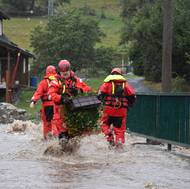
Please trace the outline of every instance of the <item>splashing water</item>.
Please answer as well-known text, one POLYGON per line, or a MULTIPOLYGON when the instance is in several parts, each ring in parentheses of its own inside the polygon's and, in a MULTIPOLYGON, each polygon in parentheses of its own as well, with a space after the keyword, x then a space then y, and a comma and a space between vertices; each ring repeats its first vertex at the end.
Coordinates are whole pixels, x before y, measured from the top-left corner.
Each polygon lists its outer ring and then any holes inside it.
POLYGON ((145 142, 145 139, 127 134, 123 152, 109 149, 103 134, 84 136, 79 139, 75 138, 69 141, 66 152, 61 148, 57 139, 51 137, 48 141, 43 140, 41 123, 37 125, 29 121, 25 122, 20 121, 16 121, 8 125, 0 125, 0 188, 47 188, 51 189, 56 188, 60 189, 65 188, 69 189, 74 188, 80 189, 85 188, 100 189, 115 188, 130 188, 138 189, 142 188, 169 189, 177 189, 179 188, 188 189, 190 182, 190 157, 190 152, 185 148, 183 157, 180 155, 184 148, 174 148, 174 151, 170 153, 165 150, 166 146, 162 145, 156 146, 138 144, 145 142))

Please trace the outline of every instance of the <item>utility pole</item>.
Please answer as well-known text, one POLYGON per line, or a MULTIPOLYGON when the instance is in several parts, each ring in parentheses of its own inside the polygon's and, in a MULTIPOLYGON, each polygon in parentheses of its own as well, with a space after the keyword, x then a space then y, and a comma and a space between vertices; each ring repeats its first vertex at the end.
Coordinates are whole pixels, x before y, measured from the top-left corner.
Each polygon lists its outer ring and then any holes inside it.
MULTIPOLYGON (((163 0, 163 43, 162 62, 162 91, 165 92, 170 92, 171 90, 172 71, 172 43, 173 17, 173 0, 163 0)), ((172 147, 172 145, 168 143, 168 150, 170 151, 172 147)))
POLYGON ((163 0, 163 39, 162 58, 162 91, 165 92, 170 92, 171 90, 172 69, 172 43, 173 17, 173 0, 163 0))
POLYGON ((54 0, 48 0, 48 16, 53 16, 54 12, 54 0))

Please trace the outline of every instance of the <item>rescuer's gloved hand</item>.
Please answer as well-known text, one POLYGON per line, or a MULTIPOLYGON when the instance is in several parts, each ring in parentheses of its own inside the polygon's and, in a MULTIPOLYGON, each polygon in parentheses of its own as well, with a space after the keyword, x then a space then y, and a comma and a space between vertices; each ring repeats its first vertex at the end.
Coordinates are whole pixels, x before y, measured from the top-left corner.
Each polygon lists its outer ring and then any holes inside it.
POLYGON ((71 103, 71 99, 65 95, 63 93, 61 96, 61 104, 70 104, 71 103))
POLYGON ((105 94, 103 93, 101 93, 97 95, 97 98, 101 101, 103 101, 105 97, 105 94))
POLYGON ((70 88, 70 93, 75 96, 79 95, 78 94, 78 91, 76 87, 72 86, 71 90, 70 88))
POLYGON ((65 95, 63 93, 61 96, 61 104, 64 104, 65 99, 65 95))
POLYGON ((136 95, 129 95, 131 96, 127 96, 128 103, 129 107, 132 107, 136 100, 136 95))

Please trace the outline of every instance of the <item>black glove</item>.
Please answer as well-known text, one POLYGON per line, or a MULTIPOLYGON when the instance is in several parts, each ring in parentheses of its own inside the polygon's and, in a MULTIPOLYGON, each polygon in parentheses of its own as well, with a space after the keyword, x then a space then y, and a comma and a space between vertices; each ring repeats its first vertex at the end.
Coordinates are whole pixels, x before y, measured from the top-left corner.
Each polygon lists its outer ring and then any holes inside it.
POLYGON ((103 101, 105 97, 105 94, 103 93, 101 93, 97 95, 97 98, 101 101, 103 101))
POLYGON ((63 93, 61 96, 61 104, 64 104, 65 99, 65 95, 63 93))
POLYGON ((61 97, 61 104, 66 104, 66 105, 71 103, 71 99, 64 94, 62 94, 61 97))
POLYGON ((75 96, 79 95, 78 94, 78 91, 76 87, 72 86, 71 90, 70 88, 70 93, 75 96))
POLYGON ((130 95, 132 96, 127 96, 128 103, 129 107, 132 107, 136 100, 136 95, 130 95))

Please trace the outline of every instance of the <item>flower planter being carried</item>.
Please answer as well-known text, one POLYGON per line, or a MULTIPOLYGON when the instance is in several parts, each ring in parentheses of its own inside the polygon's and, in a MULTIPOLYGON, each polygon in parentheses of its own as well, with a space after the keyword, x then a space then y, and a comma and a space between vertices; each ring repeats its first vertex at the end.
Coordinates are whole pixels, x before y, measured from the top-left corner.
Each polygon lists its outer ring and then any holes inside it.
POLYGON ((69 131, 70 136, 72 137, 76 136, 80 136, 87 133, 93 133, 98 131, 99 129, 99 125, 98 121, 99 117, 99 106, 101 105, 101 101, 99 101, 96 95, 90 95, 88 96, 82 96, 73 98, 69 104, 67 105, 66 106, 67 111, 65 113, 65 122, 67 123, 69 131))

